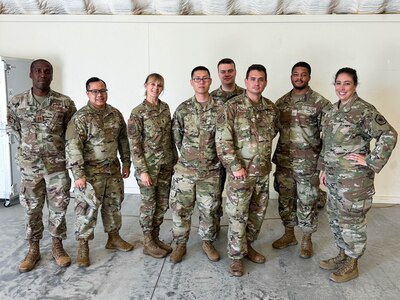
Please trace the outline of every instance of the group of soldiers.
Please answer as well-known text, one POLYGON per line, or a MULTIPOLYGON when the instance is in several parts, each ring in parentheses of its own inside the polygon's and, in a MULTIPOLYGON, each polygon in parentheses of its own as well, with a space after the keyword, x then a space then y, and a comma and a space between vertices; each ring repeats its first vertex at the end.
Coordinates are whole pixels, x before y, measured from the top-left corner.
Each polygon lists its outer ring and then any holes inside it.
POLYGON ((121 226, 121 204, 124 197, 124 189, 123 178, 129 177, 131 164, 129 142, 127 136, 126 124, 121 113, 107 103, 107 87, 103 80, 92 76, 85 84, 89 103, 78 111, 74 103, 69 97, 53 91, 50 87, 53 77, 53 66, 43 58, 32 62, 29 76, 32 80, 32 88, 12 98, 8 104, 7 117, 9 132, 17 137, 19 144, 16 157, 21 174, 20 204, 26 208, 26 238, 29 242, 29 251, 19 266, 20 273, 31 271, 40 259, 39 241, 43 238, 43 208, 46 201, 49 212, 48 221, 48 229, 52 239, 52 255, 59 266, 65 267, 71 265, 71 259, 63 247, 62 241, 66 239, 67 230, 65 217, 70 198, 71 181, 68 172, 70 168, 75 182, 75 190, 76 236, 79 241, 77 260, 78 266, 86 266, 90 265, 88 241, 93 239, 97 216, 100 205, 104 229, 108 234, 107 249, 116 249, 122 251, 131 251, 134 247, 122 239, 119 234, 121 226))
MULTIPOLYGON (((255 263, 265 263, 265 256, 254 249, 252 245, 259 235, 269 201, 269 175, 271 171, 272 141, 279 132, 279 140, 272 160, 276 165, 273 184, 279 195, 279 211, 285 230, 284 234, 271 245, 278 250, 298 243, 293 230, 297 224, 303 232, 299 256, 307 259, 313 255, 312 234, 317 230, 318 216, 317 206, 322 207, 319 174, 322 169, 318 164, 321 147, 322 119, 331 106, 329 101, 310 88, 311 68, 307 62, 298 62, 293 66, 290 77, 293 89, 274 103, 261 95, 267 85, 267 71, 263 65, 253 64, 247 69, 244 89, 236 84, 236 67, 233 59, 225 58, 217 64, 221 86, 209 93, 212 81, 209 70, 202 65, 192 69, 190 83, 194 91, 194 96, 178 105, 171 122, 169 106, 157 98, 163 90, 164 79, 154 72, 145 81, 146 99, 133 110, 127 124, 118 110, 107 103, 107 85, 102 79, 93 76, 85 83, 89 103, 78 111, 70 98, 50 89, 53 72, 51 64, 43 59, 35 60, 31 66, 32 89, 12 98, 8 106, 8 125, 10 130, 20 141, 17 157, 22 179, 20 201, 26 209, 26 237, 29 242, 29 251, 19 267, 20 272, 31 271, 40 258, 39 242, 43 234, 42 210, 46 199, 49 211, 49 231, 53 240, 52 255, 59 266, 68 266, 72 262, 61 243, 66 237, 65 213, 69 202, 70 181, 67 169, 71 170, 75 183, 76 238, 79 242, 77 264, 82 267, 90 265, 88 241, 92 239, 100 206, 105 232, 109 233, 106 248, 129 252, 134 247, 120 237, 121 219, 121 204, 124 198, 123 178, 129 178, 132 159, 141 193, 140 223, 144 236, 143 253, 158 258, 164 257, 169 254, 171 263, 180 263, 186 253, 194 207, 196 203, 199 211, 199 234, 202 240, 202 249, 210 261, 219 261, 220 255, 213 245, 219 231, 222 214, 222 196, 224 189, 227 196, 224 210, 229 220, 227 252, 230 260, 229 271, 233 276, 242 276, 244 272, 243 257, 255 263), (160 226, 168 206, 172 210, 174 249, 159 239, 160 226)), ((344 270, 335 281, 341 282, 351 279, 344 270)))
POLYGON ((309 87, 311 71, 310 65, 302 61, 293 66, 291 74, 293 90, 278 100, 275 104, 261 95, 267 84, 267 72, 264 66, 255 64, 248 68, 245 79, 245 89, 240 87, 235 83, 236 69, 234 61, 228 58, 220 61, 217 67, 221 84, 219 88, 209 93, 211 82, 209 69, 201 66, 192 70, 191 83, 195 92, 194 96, 180 105, 173 116, 173 130, 174 140, 180 153, 172 181, 170 204, 173 215, 173 235, 177 245, 175 250, 171 253, 170 260, 175 263, 180 262, 185 254, 190 227, 190 221, 195 201, 199 209, 200 217, 199 234, 203 241, 202 248, 211 261, 219 261, 220 255, 212 244, 218 232, 222 208, 222 193, 226 182, 226 201, 225 212, 229 219, 228 238, 228 256, 230 260, 229 272, 235 276, 244 275, 243 257, 255 263, 265 263, 265 256, 254 249, 252 244, 258 237, 268 204, 269 196, 269 175, 271 171, 272 141, 279 131, 280 136, 273 160, 277 166, 275 177, 275 186, 279 194, 279 212, 286 230, 284 235, 272 244, 274 248, 280 249, 297 244, 293 229, 298 223, 303 231, 300 256, 307 259, 313 255, 311 234, 317 230, 317 208, 319 196, 319 172, 317 168, 318 155, 321 149, 321 119, 326 108, 331 103, 309 87))

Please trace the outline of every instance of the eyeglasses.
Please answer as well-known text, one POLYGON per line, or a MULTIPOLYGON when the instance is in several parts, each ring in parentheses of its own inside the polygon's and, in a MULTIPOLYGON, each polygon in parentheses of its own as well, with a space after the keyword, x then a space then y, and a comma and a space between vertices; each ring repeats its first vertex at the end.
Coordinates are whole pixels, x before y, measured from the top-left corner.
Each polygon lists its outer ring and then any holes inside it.
POLYGON ((197 78, 192 78, 193 81, 197 83, 202 82, 200 81, 206 82, 210 81, 211 78, 209 77, 205 77, 201 78, 199 77, 195 77, 197 78))
POLYGON ((94 95, 97 96, 99 94, 106 94, 108 91, 108 89, 103 89, 99 90, 87 90, 87 92, 89 92, 94 95))

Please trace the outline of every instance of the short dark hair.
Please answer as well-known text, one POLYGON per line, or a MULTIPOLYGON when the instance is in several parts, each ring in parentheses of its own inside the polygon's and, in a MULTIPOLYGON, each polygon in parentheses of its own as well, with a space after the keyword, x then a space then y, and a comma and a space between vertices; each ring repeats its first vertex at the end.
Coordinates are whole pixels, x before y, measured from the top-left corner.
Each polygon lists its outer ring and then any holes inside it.
POLYGON ((352 77, 355 86, 359 85, 358 84, 358 78, 357 71, 355 69, 348 67, 344 67, 340 69, 339 69, 336 74, 335 77, 335 82, 339 75, 343 73, 347 74, 352 77))
POLYGON ((88 91, 90 86, 90 83, 95 82, 99 82, 99 81, 103 82, 103 83, 105 86, 106 88, 107 86, 104 80, 101 79, 97 77, 92 77, 90 78, 86 81, 86 91, 88 91))
POLYGON ((307 69, 309 73, 310 76, 311 74, 311 67, 307 62, 301 61, 299 62, 298 62, 292 67, 291 72, 293 72, 293 70, 297 67, 302 67, 307 69))
POLYGON ((37 63, 42 62, 47 63, 50 67, 50 68, 53 73, 53 68, 52 64, 48 61, 44 59, 37 59, 33 61, 30 66, 30 71, 32 74, 34 66, 37 63))
POLYGON ((246 79, 248 79, 248 74, 249 76, 250 71, 255 70, 262 72, 264 72, 265 76, 265 79, 267 79, 267 71, 265 67, 263 65, 259 64, 252 64, 247 70, 246 75, 246 79))
POLYGON ((236 67, 235 62, 230 58, 224 58, 220 60, 217 65, 217 69, 219 66, 219 65, 224 64, 233 64, 236 69, 236 67))
POLYGON ((207 72, 210 77, 210 73, 209 69, 203 66, 198 66, 194 68, 191 73, 191 80, 193 77, 194 72, 199 71, 207 71, 207 72))

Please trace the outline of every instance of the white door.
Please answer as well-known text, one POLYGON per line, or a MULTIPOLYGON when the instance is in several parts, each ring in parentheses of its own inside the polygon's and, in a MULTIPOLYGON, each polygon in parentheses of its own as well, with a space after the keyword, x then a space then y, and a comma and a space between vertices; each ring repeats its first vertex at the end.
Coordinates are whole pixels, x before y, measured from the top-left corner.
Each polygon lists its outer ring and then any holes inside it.
POLYGON ((1 57, 0 72, 0 162, 0 198, 6 200, 5 205, 9 205, 9 200, 18 196, 20 184, 20 175, 17 169, 15 161, 15 154, 18 144, 15 137, 7 135, 6 131, 7 117, 7 103, 13 96, 31 88, 32 82, 29 77, 30 67, 32 60, 6 57, 1 57))

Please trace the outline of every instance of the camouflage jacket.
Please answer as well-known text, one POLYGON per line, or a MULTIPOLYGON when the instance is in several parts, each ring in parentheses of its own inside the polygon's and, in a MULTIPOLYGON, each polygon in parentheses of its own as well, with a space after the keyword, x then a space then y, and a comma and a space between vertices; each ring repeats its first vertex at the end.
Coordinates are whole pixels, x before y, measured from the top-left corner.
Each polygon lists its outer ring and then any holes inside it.
POLYGON ((65 170, 65 134, 68 122, 76 111, 75 103, 68 97, 52 90, 51 89, 46 99, 41 104, 33 97, 31 89, 15 96, 8 102, 7 117, 8 124, 7 129, 9 133, 15 135, 19 142, 16 158, 17 164, 22 172, 42 174, 49 174, 65 170))
POLYGON ((118 152, 124 168, 129 167, 131 163, 128 137, 126 124, 122 115, 117 109, 106 103, 106 110, 98 110, 89 103, 75 114, 68 125, 66 137, 67 143, 66 147, 67 167, 71 170, 75 180, 85 177, 88 173, 92 174, 102 174, 113 175, 120 172, 120 164, 117 156, 118 152))
POLYGON ((236 85, 235 86, 235 90, 232 92, 227 92, 222 90, 221 86, 217 89, 211 92, 211 95, 215 100, 220 101, 223 103, 225 103, 230 99, 236 96, 243 94, 245 91, 245 89, 236 85))
POLYGON ((172 141, 172 129, 171 116, 168 104, 158 99, 158 106, 151 105, 148 101, 144 100, 143 102, 132 110, 128 123, 128 135, 130 142, 132 160, 137 174, 149 171, 147 166, 174 165, 177 159, 177 154, 175 146, 172 141))
POLYGON ((280 98, 275 103, 279 111, 279 138, 273 158, 273 162, 281 167, 290 168, 302 172, 308 169, 315 171, 317 164, 318 156, 321 150, 322 145, 321 138, 321 119, 331 104, 329 100, 326 99, 318 93, 309 88, 308 92, 303 97, 296 101, 292 96, 291 91, 280 98))
POLYGON ((382 169, 387 162, 397 142, 397 132, 376 109, 375 107, 360 98, 355 94, 344 106, 339 108, 340 101, 331 106, 322 121, 323 147, 320 156, 318 169, 331 168, 335 168, 339 170, 354 170, 363 166, 354 166, 353 162, 346 159, 345 156, 351 153, 363 154, 367 155, 366 160, 367 166, 372 170, 377 173, 382 169), (375 146, 371 152, 370 147, 370 143, 372 139, 376 139, 375 146))
POLYGON ((218 155, 225 168, 231 172, 245 168, 250 176, 266 176, 271 170, 271 155, 272 141, 278 131, 278 111, 274 103, 263 97, 258 104, 254 105, 245 93, 228 101, 225 108, 225 112, 218 116, 216 138, 218 155))
POLYGON ((217 174, 222 167, 216 153, 215 138, 217 113, 222 105, 218 103, 211 96, 205 107, 198 103, 194 96, 179 105, 174 114, 173 119, 173 135, 174 141, 180 153, 176 169, 181 169, 186 172, 192 172, 196 174, 217 174))

